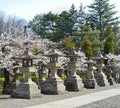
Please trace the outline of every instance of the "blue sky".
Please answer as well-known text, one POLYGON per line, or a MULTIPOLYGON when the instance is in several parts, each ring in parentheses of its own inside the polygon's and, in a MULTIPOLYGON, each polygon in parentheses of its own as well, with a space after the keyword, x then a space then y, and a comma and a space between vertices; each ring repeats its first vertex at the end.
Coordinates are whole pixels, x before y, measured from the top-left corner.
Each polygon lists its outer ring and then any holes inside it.
MULTIPOLYGON (((80 5, 80 3, 83 3, 84 6, 88 5, 93 1, 91 0, 0 0, 0 11, 4 11, 6 14, 7 15, 15 15, 19 17, 23 18, 29 21, 30 20, 37 14, 46 13, 50 11, 54 12, 58 13, 56 12, 62 12, 60 11, 65 10, 70 9, 70 8, 73 2, 75 6, 78 9, 80 5)), ((120 8, 119 3, 120 5, 120 0, 110 0, 111 3, 117 3, 115 4, 116 8, 116 9, 114 10, 119 11, 119 16, 120 14, 120 8)))

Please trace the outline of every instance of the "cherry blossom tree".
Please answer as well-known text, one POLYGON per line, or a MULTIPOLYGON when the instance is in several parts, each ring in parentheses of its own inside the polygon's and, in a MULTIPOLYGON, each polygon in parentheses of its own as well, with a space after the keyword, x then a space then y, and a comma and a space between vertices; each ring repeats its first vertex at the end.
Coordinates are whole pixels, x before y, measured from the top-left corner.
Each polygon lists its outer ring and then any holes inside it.
MULTIPOLYGON (((19 35, 13 38, 12 36, 8 36, 11 34, 7 34, 9 35, 5 38, 1 36, 0 41, 0 66, 3 70, 4 75, 5 77, 5 81, 3 89, 3 93, 4 91, 4 89, 7 84, 9 84, 10 80, 9 76, 12 75, 13 77, 13 81, 15 76, 16 76, 16 72, 13 70, 15 69, 22 66, 19 62, 18 64, 14 58, 13 60, 13 58, 21 55, 26 49, 27 48, 28 48, 30 53, 35 55, 38 56, 39 60, 43 60, 44 58, 42 57, 42 53, 48 49, 48 45, 49 47, 52 43, 52 42, 46 39, 41 39, 37 37, 39 36, 33 35, 29 36, 19 35)), ((39 61, 35 61, 36 63, 39 61)))

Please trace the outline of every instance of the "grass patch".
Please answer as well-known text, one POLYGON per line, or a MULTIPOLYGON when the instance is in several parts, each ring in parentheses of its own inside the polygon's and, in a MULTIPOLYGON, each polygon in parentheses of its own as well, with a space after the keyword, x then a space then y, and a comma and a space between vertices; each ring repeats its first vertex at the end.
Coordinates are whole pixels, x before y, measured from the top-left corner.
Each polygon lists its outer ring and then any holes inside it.
POLYGON ((3 87, 4 86, 0 85, 0 95, 2 95, 3 87))
POLYGON ((5 80, 2 76, 0 79, 0 94, 1 96, 3 89, 3 85, 5 80))
POLYGON ((66 80, 67 78, 66 74, 65 76, 64 74, 62 77, 62 80, 66 80))
MULTIPOLYGON (((38 76, 31 76, 32 81, 36 83, 37 83, 38 79, 38 76)), ((19 76, 19 78, 18 78, 20 82, 23 82, 24 81, 24 77, 23 76, 19 76)))

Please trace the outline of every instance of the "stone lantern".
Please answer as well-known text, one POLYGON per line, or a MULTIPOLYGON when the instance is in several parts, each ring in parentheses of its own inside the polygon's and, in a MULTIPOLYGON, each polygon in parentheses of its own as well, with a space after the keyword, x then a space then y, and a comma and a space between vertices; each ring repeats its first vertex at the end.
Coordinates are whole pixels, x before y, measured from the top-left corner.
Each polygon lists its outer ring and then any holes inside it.
POLYGON ((113 72, 111 68, 112 68, 112 64, 109 62, 112 62, 108 59, 106 66, 106 73, 108 81, 110 84, 111 85, 113 85, 115 82, 113 78, 112 79, 112 74, 113 72))
POLYGON ((57 71, 59 67, 60 69, 61 65, 58 61, 58 57, 63 56, 54 49, 52 49, 52 51, 45 55, 45 56, 49 57, 49 61, 50 60, 48 64, 47 63, 47 67, 50 71, 49 78, 59 78, 57 74, 57 71))
POLYGON ((20 84, 19 85, 15 91, 13 92, 12 97, 17 98, 26 98, 31 99, 29 98, 39 97, 40 95, 40 90, 38 90, 38 85, 31 80, 31 73, 35 72, 36 70, 36 69, 33 65, 33 60, 36 59, 38 59, 28 53, 28 48, 26 48, 26 49, 23 55, 22 55, 18 57, 15 57, 13 58, 19 61, 21 61, 22 65, 22 68, 19 70, 23 72, 24 78, 24 82, 20 84))
POLYGON ((93 66, 95 63, 94 61, 90 60, 89 60, 84 64, 87 64, 86 79, 84 83, 84 87, 87 88, 95 88, 96 82, 94 77, 93 66))
POLYGON ((95 57, 96 62, 97 72, 95 75, 96 81, 99 86, 104 86, 109 85, 107 78, 105 74, 104 72, 103 74, 103 69, 104 65, 103 62, 105 58, 106 57, 102 57, 104 56, 100 53, 95 57))
POLYGON ((67 78, 64 83, 65 83, 66 89, 68 91, 78 91, 83 87, 82 80, 80 77, 80 75, 79 77, 76 73, 77 68, 81 67, 80 66, 80 62, 79 64, 78 59, 80 56, 74 49, 71 49, 66 56, 67 57, 69 58, 69 62, 68 62, 67 66, 69 70, 68 69, 69 73, 69 74, 67 78))
POLYGON ((49 74, 47 79, 46 80, 46 81, 41 82, 41 93, 46 94, 59 94, 57 93, 65 91, 65 88, 63 80, 57 75, 58 69, 62 68, 61 67, 61 63, 59 63, 58 58, 59 57, 63 55, 57 51, 53 48, 49 53, 44 55, 45 56, 49 58, 49 63, 47 65, 48 70, 49 68, 49 73, 47 74, 49 74))

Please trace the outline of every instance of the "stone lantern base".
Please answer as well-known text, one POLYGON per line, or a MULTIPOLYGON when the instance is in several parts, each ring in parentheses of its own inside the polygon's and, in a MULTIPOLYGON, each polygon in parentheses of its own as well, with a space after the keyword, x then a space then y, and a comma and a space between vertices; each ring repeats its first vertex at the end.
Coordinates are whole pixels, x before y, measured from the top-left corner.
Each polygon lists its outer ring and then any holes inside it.
POLYGON ((32 81, 27 81, 29 82, 19 84, 19 85, 16 90, 12 93, 11 97, 16 98, 23 98, 28 99, 35 98, 40 96, 40 90, 38 89, 38 85, 32 81))
POLYGON ((44 94, 58 94, 62 92, 65 92, 65 88, 63 80, 60 79, 62 78, 48 78, 47 80, 43 81, 40 82, 41 88, 41 93, 44 94))
POLYGON ((90 88, 95 88, 96 84, 96 83, 95 79, 86 79, 84 82, 84 87, 89 89, 90 88))
POLYGON ((113 78, 111 77, 107 77, 108 81, 110 84, 111 85, 115 84, 115 82, 113 78))
POLYGON ((83 89, 83 85, 82 80, 79 76, 69 76, 64 82, 65 86, 67 91, 79 91, 82 87, 83 89))
POLYGON ((4 94, 12 94, 15 89, 17 88, 20 83, 18 80, 15 82, 11 82, 5 86, 3 93, 4 94))
POLYGON ((97 73, 96 72, 95 77, 97 84, 97 85, 101 86, 105 86, 110 85, 108 82, 106 75, 102 72, 101 73, 97 73))

